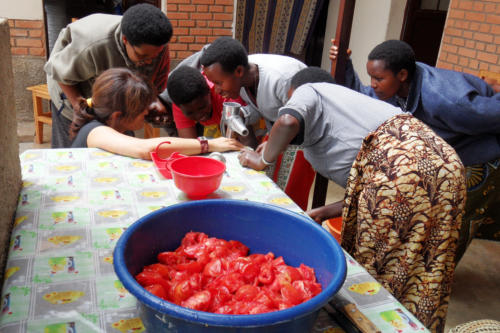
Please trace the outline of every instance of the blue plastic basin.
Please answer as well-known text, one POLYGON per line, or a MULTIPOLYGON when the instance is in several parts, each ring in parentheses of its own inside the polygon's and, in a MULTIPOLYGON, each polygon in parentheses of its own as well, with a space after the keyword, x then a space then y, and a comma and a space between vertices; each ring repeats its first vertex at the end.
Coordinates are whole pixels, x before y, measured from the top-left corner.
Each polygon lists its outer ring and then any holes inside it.
POLYGON ((120 238, 114 250, 114 269, 126 289, 138 299, 140 316, 148 332, 309 332, 313 326, 320 308, 326 304, 340 288, 345 280, 346 270, 345 257, 341 248, 329 233, 307 217, 272 205, 246 201, 232 200, 203 200, 178 204, 161 209, 141 218, 129 227, 120 238), (230 240, 238 240, 250 248, 251 253, 266 253, 270 251, 277 256, 282 256, 287 264, 297 267, 302 263, 314 268, 318 280, 322 286, 322 292, 310 300, 289 309, 256 315, 230 315, 216 314, 188 309, 161 299, 149 293, 135 281, 134 276, 143 270, 144 266, 157 262, 157 253, 176 249, 184 235, 190 231, 204 232, 210 236, 230 240))

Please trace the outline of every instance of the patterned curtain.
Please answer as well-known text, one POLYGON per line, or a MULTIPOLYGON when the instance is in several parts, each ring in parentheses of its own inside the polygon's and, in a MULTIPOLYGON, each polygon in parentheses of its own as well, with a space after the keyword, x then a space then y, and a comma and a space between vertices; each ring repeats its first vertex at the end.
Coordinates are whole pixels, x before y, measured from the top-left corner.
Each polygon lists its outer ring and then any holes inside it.
POLYGON ((236 29, 235 36, 247 49, 249 53, 266 53, 283 54, 292 53, 298 55, 302 53, 308 42, 318 15, 324 0, 238 0, 236 12, 236 29))

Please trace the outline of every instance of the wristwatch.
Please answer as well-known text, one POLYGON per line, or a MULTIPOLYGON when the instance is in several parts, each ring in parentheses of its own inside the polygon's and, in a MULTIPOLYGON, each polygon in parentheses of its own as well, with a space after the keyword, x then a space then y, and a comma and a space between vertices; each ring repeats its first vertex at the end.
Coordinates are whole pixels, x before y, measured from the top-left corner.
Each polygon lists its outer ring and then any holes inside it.
POLYGON ((206 137, 202 136, 198 137, 197 136, 197 140, 200 142, 201 148, 201 154, 204 154, 209 152, 209 150, 208 139, 206 137))

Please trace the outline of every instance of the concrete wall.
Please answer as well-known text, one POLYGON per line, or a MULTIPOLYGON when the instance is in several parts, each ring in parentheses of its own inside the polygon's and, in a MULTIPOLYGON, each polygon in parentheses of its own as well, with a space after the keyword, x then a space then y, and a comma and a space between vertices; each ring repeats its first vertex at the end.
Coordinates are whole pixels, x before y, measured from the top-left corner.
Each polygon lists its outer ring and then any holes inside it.
POLYGON ((26 90, 26 87, 40 84, 46 82, 46 76, 43 70, 43 66, 45 63, 45 31, 43 21, 39 20, 9 19, 10 35, 10 40, 14 78, 15 111, 18 121, 33 121, 33 115, 32 97, 31 92, 26 90))
MULTIPOLYGON (((33 56, 12 56, 12 62, 14 75, 15 109, 11 111, 16 113, 16 117, 18 121, 33 121, 33 110, 32 95, 30 91, 26 90, 26 87, 43 83, 46 83, 46 75, 43 69, 45 62, 45 58, 33 56)), ((48 104, 44 103, 44 108, 48 108, 48 104)))
POLYGON ((12 19, 37 20, 43 20, 43 15, 42 0, 0 0, 0 15, 7 18, 12 19))
MULTIPOLYGON (((349 48, 353 51, 351 57, 354 67, 364 84, 369 84, 369 77, 366 71, 366 63, 368 54, 376 45, 388 39, 399 39, 402 26, 406 1, 396 0, 356 0, 349 48)), ((339 0, 330 0, 322 62, 322 67, 326 70, 330 70, 330 61, 328 58, 328 50, 331 45, 330 39, 335 36, 338 14, 339 0)))
POLYGON ((0 164, 0 281, 3 281, 4 264, 6 260, 12 222, 16 207, 19 193, 21 186, 21 175, 18 144, 16 129, 17 125, 16 118, 12 116, 14 111, 14 99, 13 76, 10 47, 10 40, 8 20, 0 18, 0 60, 0 73, 2 73, 2 78, 0 81, 0 120, 0 150, 2 153, 2 161, 0 164))
POLYGON ((4 0, 0 0, 0 17, 4 17, 9 19, 11 52, 12 56, 12 68, 14 75, 13 83, 15 100, 12 104, 16 106, 11 111, 10 116, 15 114, 18 121, 33 121, 33 110, 31 94, 25 87, 47 82, 43 68, 45 61, 45 34, 43 24, 43 13, 42 0, 18 0, 12 1, 4 0))

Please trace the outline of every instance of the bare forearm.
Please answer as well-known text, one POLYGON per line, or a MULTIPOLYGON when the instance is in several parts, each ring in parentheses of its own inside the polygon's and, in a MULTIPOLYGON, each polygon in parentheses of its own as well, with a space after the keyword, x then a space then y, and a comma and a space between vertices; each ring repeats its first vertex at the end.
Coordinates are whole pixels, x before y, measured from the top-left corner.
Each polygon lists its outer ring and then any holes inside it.
POLYGON ((317 222, 320 223, 325 220, 332 218, 341 216, 342 214, 343 205, 343 201, 339 201, 334 203, 324 206, 309 210, 306 213, 313 219, 317 222))
MULTIPOLYGON (((195 155, 201 153, 201 146, 200 142, 196 139, 181 138, 171 137, 164 137, 162 138, 156 138, 148 139, 144 140, 148 146, 147 151, 148 159, 150 159, 149 154, 150 151, 154 151, 159 143, 166 141, 170 142, 170 144, 164 144, 160 146, 159 153, 160 158, 167 158, 174 152, 178 152, 187 155, 195 155)), ((210 148, 210 142, 209 144, 209 150, 210 148)))
POLYGON ((284 151, 293 138, 297 135, 300 129, 300 125, 299 120, 292 116, 287 114, 279 117, 271 130, 268 141, 258 147, 256 151, 244 150, 242 152, 238 157, 241 165, 247 167, 257 170, 263 170, 268 165, 276 160, 280 153, 284 151))
MULTIPOLYGON (((160 146, 159 153, 159 158, 168 158, 173 152, 177 152, 188 155, 200 154, 202 151, 202 147, 200 143, 197 139, 188 139, 173 137, 163 137, 147 139, 137 138, 120 133, 108 126, 101 126, 93 129, 89 134, 87 141, 87 146, 99 148, 118 154, 147 160, 151 160, 150 152, 154 151, 159 144, 168 140, 169 143, 160 146)), ((232 150, 239 150, 243 148, 242 144, 233 139, 223 138, 208 140, 208 152, 222 152, 232 150)))
POLYGON ((178 152, 189 155, 197 154, 201 153, 201 146, 199 141, 195 139, 186 139, 170 137, 164 137, 145 139, 132 137, 118 132, 107 126, 102 126, 94 129, 90 132, 87 141, 87 146, 99 148, 118 154, 135 158, 139 158, 147 160, 151 160, 150 152, 155 151, 156 147, 162 142, 169 140, 170 144, 165 144, 160 146, 160 158, 168 158, 174 152, 178 152))
POLYGON ((275 124, 273 126, 270 133, 268 142, 265 149, 262 153, 265 160, 269 162, 273 162, 276 160, 280 153, 282 153, 293 139, 299 132, 300 128, 300 124, 298 120, 294 117, 290 115, 286 114, 279 117, 275 124))

